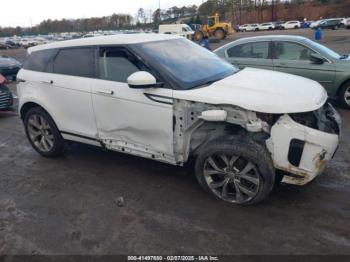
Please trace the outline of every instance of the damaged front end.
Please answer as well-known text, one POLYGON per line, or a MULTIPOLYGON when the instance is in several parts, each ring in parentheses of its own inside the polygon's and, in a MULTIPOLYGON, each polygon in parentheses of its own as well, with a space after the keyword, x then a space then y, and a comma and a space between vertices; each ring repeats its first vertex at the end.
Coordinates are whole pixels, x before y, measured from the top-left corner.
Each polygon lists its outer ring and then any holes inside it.
POLYGON ((284 177, 282 182, 290 184, 300 185, 304 185, 311 181, 324 170, 327 162, 332 159, 338 147, 339 141, 341 122, 340 117, 334 108, 329 104, 325 104, 322 108, 313 112, 294 114, 283 114, 271 128, 270 137, 266 142, 267 147, 271 154, 275 168, 284 171, 284 177))

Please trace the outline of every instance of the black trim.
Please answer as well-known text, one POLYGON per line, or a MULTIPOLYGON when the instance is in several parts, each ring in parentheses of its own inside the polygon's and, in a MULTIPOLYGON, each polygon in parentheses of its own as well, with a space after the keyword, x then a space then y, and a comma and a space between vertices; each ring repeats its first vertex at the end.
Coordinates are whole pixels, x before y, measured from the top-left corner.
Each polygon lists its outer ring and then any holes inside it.
POLYGON ((173 98, 164 96, 149 94, 145 93, 143 94, 149 99, 155 102, 171 105, 173 105, 173 102, 167 102, 155 99, 156 98, 162 98, 169 99, 173 100, 173 98))
POLYGON ((73 136, 81 138, 88 140, 95 141, 99 142, 97 139, 93 138, 80 135, 68 132, 62 131, 59 132, 62 134, 64 134, 73 136))

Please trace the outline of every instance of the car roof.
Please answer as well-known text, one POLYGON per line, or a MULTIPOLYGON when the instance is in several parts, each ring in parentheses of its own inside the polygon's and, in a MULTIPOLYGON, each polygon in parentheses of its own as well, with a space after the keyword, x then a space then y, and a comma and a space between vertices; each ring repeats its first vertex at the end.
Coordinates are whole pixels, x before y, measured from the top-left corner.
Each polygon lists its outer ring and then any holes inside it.
POLYGON ((262 36, 258 36, 242 38, 235 41, 233 42, 246 42, 247 40, 252 41, 271 40, 289 40, 300 41, 304 41, 308 39, 308 38, 300 36, 294 35, 266 35, 262 36))
POLYGON ((161 34, 145 34, 141 33, 139 34, 123 34, 103 36, 99 36, 87 38, 83 38, 71 40, 61 41, 56 42, 37 46, 29 48, 28 51, 29 54, 36 51, 50 49, 63 48, 72 47, 85 46, 108 45, 121 45, 142 43, 159 41, 177 39, 183 38, 175 35, 161 34))

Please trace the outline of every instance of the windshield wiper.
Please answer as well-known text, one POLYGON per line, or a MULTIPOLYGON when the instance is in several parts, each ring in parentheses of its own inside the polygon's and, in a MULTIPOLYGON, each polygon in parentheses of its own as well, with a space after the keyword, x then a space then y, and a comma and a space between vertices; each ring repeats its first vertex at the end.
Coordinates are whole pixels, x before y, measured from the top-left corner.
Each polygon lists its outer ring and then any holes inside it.
POLYGON ((344 54, 340 56, 340 59, 346 59, 350 56, 348 54, 344 54))

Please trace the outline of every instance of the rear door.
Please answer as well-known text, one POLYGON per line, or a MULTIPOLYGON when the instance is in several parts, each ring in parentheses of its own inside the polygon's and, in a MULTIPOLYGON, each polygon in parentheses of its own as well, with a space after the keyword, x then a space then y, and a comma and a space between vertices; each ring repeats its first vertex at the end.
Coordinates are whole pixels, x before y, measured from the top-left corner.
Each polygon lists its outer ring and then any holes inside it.
POLYGON ((95 74, 94 59, 94 48, 90 47, 79 47, 75 48, 67 48, 59 50, 56 56, 48 65, 46 69, 47 73, 41 78, 46 87, 45 95, 46 101, 50 101, 50 106, 55 114, 58 126, 65 139, 80 140, 84 142, 92 141, 96 138, 97 130, 92 107, 91 90, 91 83, 95 74))
POLYGON ((251 42, 240 44, 230 47, 226 50, 226 59, 232 64, 239 67, 241 69, 248 67, 259 68, 273 70, 273 63, 271 58, 270 51, 271 41, 261 41, 257 42, 251 42))
POLYGON ((327 89, 332 88, 335 78, 335 65, 329 61, 326 61, 322 64, 313 64, 310 60, 310 55, 317 52, 300 43, 293 42, 287 41, 274 41, 273 54, 274 59, 273 60, 274 70, 292 74, 301 76, 317 81, 321 84, 327 89))

